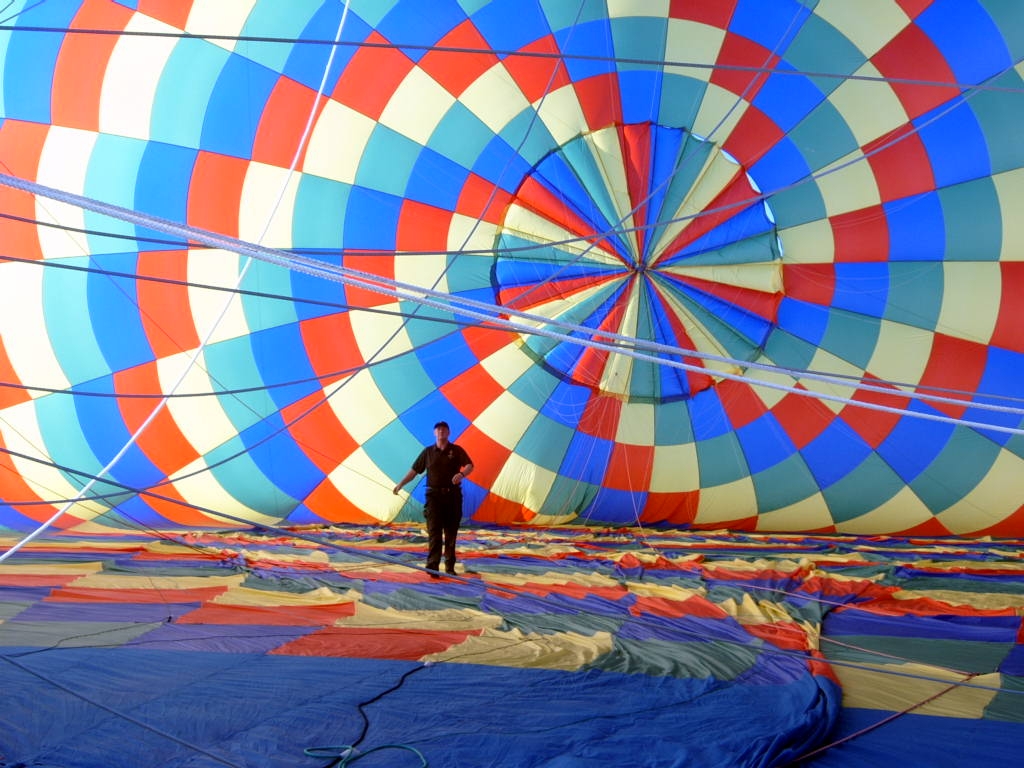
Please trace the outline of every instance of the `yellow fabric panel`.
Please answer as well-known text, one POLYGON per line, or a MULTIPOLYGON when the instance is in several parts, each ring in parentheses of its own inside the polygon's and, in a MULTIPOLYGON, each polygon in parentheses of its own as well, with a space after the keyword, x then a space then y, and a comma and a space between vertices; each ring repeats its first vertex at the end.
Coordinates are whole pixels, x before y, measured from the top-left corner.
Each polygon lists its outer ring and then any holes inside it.
POLYGON ((572 671, 592 662, 612 649, 612 637, 609 633, 601 632, 588 636, 572 633, 563 633, 548 635, 526 634, 517 629, 503 633, 488 627, 481 635, 469 637, 463 642, 445 651, 423 657, 422 662, 458 662, 509 667, 539 668, 572 671))
POLYGON ((944 277, 941 310, 935 331, 982 344, 988 344, 999 318, 1000 305, 997 299, 1002 293, 1002 266, 996 262, 946 262, 943 266, 944 277))
MULTIPOLYGON (((862 147, 908 123, 908 115, 891 85, 884 81, 882 74, 868 61, 853 74, 858 76, 877 79, 846 79, 831 93, 829 100, 843 117, 846 125, 853 133, 858 145, 862 147)), ((870 173, 870 166, 865 161, 864 165, 870 173)))
POLYGON ((336 620, 335 626, 388 628, 412 630, 452 631, 471 630, 500 627, 504 621, 501 616, 470 610, 449 609, 441 610, 413 610, 381 609, 356 601, 354 615, 336 620))
POLYGON ((1024 199, 1024 169, 1015 169, 992 176, 992 181, 995 186, 1002 210, 1002 245, 999 259, 1004 262, 1015 261, 1024 261, 1024 216, 1017 215, 1020 200, 1024 199))
POLYGON ((699 525, 712 525, 742 517, 750 510, 757 509, 756 494, 752 479, 748 476, 730 483, 703 488, 694 522, 699 525))
POLYGON ((240 586, 235 586, 214 598, 209 602, 220 604, 242 606, 313 606, 345 604, 354 602, 351 598, 345 597, 327 587, 323 587, 303 593, 297 593, 281 591, 271 591, 240 586))
POLYGON ((420 68, 414 66, 393 90, 379 118, 380 123, 421 145, 426 145, 431 135, 455 102, 455 98, 435 80, 420 68))
POLYGON ((881 199, 872 167, 863 157, 861 151, 857 151, 838 160, 820 171, 815 171, 815 177, 831 168, 836 169, 815 179, 824 202, 829 217, 862 209, 869 206, 879 204, 881 199))
POLYGON ((205 588, 222 586, 231 587, 240 586, 248 576, 243 573, 221 576, 147 576, 104 572, 87 575, 74 581, 71 586, 84 588, 166 590, 205 588))
POLYGON ((873 352, 867 367, 874 375, 890 381, 903 382, 913 382, 920 381, 928 364, 934 331, 882 319, 878 325, 878 332, 873 352))
POLYGON ((847 0, 822 0, 815 7, 815 14, 827 21, 849 40, 869 59, 911 22, 896 0, 858 0, 854 2, 847 0))
MULTIPOLYGON (((925 664, 907 663, 896 666, 890 665, 859 664, 855 667, 836 664, 833 668, 843 688, 843 706, 847 707, 899 712, 911 707, 939 693, 954 683, 965 682, 965 675, 925 664), (907 675, 917 675, 934 679, 922 679, 907 675)), ((943 694, 936 700, 913 710, 915 714, 972 719, 982 719, 986 707, 990 704, 997 691, 971 687, 957 687, 943 694)), ((969 681, 975 685, 999 688, 1001 675, 990 674, 976 677, 969 681)))

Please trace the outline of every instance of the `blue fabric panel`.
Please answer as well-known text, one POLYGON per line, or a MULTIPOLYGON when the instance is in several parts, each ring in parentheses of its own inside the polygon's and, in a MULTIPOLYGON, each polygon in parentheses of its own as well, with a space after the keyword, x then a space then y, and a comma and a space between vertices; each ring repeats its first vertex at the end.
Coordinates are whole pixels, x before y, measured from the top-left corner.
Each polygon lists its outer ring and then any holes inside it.
POLYGON ((826 488, 839 480, 854 469, 865 460, 872 450, 859 436, 844 423, 834 420, 824 431, 801 450, 801 455, 821 488, 826 488))
POLYGON ((587 388, 560 379, 542 410, 543 414, 558 424, 571 426, 575 429, 578 424, 578 415, 582 410, 591 397, 591 391, 587 388))
MULTIPOLYGON (((466 19, 466 13, 455 0, 433 0, 428 6, 421 6, 402 4, 394 11, 386 15, 376 27, 376 31, 390 41, 401 43, 414 43, 418 46, 429 46, 435 44, 450 30, 456 27, 466 19)), ((418 62, 429 50, 425 48, 405 48, 402 52, 411 59, 418 62)))
POLYGON ((552 34, 539 3, 523 3, 518 0, 494 0, 472 15, 472 21, 491 47, 500 50, 518 50, 543 37, 552 34))
POLYGON ((600 19, 583 23, 574 27, 558 30, 555 34, 558 47, 565 55, 563 60, 571 78, 575 83, 595 76, 607 74, 615 71, 614 53, 611 43, 612 37, 609 20, 600 19))
POLYGON ((587 435, 579 431, 575 431, 558 472, 570 478, 599 483, 603 477, 604 469, 610 460, 613 445, 611 441, 587 435))
POLYGON ((1013 616, 949 616, 883 615, 850 609, 830 612, 825 618, 822 633, 829 636, 858 635, 878 635, 892 637, 910 637, 1008 643, 1014 643, 1020 624, 1020 618, 1013 616))
POLYGON ((308 357, 300 325, 294 323, 270 328, 250 334, 248 338, 252 346, 252 355, 259 373, 260 380, 278 408, 283 408, 321 389, 320 384, 314 379, 315 374, 308 357), (286 382, 298 382, 288 386, 275 386, 286 382))
POLYGON ((1020 677, 1024 677, 1024 644, 1015 644, 1000 665, 998 671, 1005 675, 1011 675, 1020 677))
MULTIPOLYGON (((133 649, 63 649, 59 655, 45 654, 26 658, 2 657, 9 693, 0 724, 9 736, 4 757, 28 765, 40 758, 67 768, 103 765, 109 768, 142 766, 156 753, 167 763, 197 759, 196 748, 219 755, 229 750, 232 763, 267 766, 267 744, 295 744, 308 746, 353 743, 365 721, 323 716, 325 712, 349 712, 389 691, 383 703, 366 706, 367 729, 361 751, 388 744, 414 744, 431 765, 513 765, 524 768, 613 764, 643 743, 645 766, 699 765, 738 768, 786 763, 822 736, 821 728, 831 722, 839 690, 827 680, 809 677, 763 685, 722 686, 711 680, 682 680, 622 674, 510 668, 468 664, 421 664, 357 659, 330 659, 174 650, 188 648, 189 625, 174 625, 143 636, 133 649), (187 743, 170 741, 157 730, 148 730, 88 703, 93 698, 171 732, 190 734, 187 743), (218 707, 216 716, 196 717, 210 701, 219 700, 225 690, 246 690, 246 707, 218 707), (465 719, 470 711, 477 727, 459 737, 443 724, 465 719), (559 690, 559 696, 537 706, 536 691, 559 690), (416 712, 416 718, 381 716, 387 712, 416 712), (28 669, 59 685, 41 686, 28 669), (94 670, 101 666, 110 671, 98 683, 94 670), (164 637, 160 651, 145 643, 164 637)), ((196 643, 216 651, 260 644, 264 634, 281 638, 294 627, 195 627, 196 643), (248 637, 227 634, 242 629, 248 637)), ((407 752, 394 752, 384 765, 417 764, 407 752)), ((310 763, 300 750, 284 766, 310 763)))
MULTIPOLYGON (((117 371, 133 367, 154 360, 154 355, 143 327, 136 294, 138 281, 127 277, 117 277, 107 274, 90 274, 86 279, 90 320, 97 344, 110 371, 117 371)), ((96 257, 94 261, 102 269, 129 275, 134 274, 137 263, 137 254, 107 254, 96 257)))
POLYGON ((766 413, 735 431, 751 474, 755 474, 777 464, 792 455, 797 450, 786 432, 771 413, 766 413))
MULTIPOLYGON (((988 346, 986 365, 976 391, 994 396, 989 398, 977 397, 976 401, 988 404, 1016 407, 1014 403, 1008 400, 1000 400, 998 396, 1014 397, 1019 384, 1019 372, 1024 370, 1024 353, 988 346)), ((964 419, 982 421, 1000 426, 1021 427, 1022 417, 1009 413, 1001 413, 994 411, 968 408, 964 415, 964 419)), ((985 432, 987 438, 1005 446, 1012 436, 1006 433, 985 432)))
MULTIPOLYGON (((926 468, 946 444, 951 433, 956 427, 951 424, 906 416, 901 418, 890 434, 878 448, 878 453, 897 473, 906 482, 910 483, 926 468)), ((915 402, 908 406, 908 410, 934 414, 932 409, 915 402)))
MULTIPOLYGON (((77 397, 75 401, 75 413, 79 423, 79 427, 87 438, 91 452, 100 464, 92 471, 97 472, 117 454, 130 440, 131 435, 124 422, 114 398, 100 397, 77 397)), ((107 475, 111 480, 130 479, 134 487, 143 487, 163 479, 164 473, 154 466, 139 447, 133 444, 107 475)), ((92 494, 102 493, 104 486, 102 482, 93 488, 92 494)), ((88 471, 85 466, 75 464, 73 468, 88 471)), ((154 399, 150 403, 154 408, 158 401, 154 399)), ((121 488, 108 489, 118 493, 121 488)), ((98 389, 93 382, 90 387, 98 389)), ((61 454, 57 452, 58 461, 61 454)))
POLYGON ((776 0, 770 3, 763 0, 739 0, 729 24, 729 31, 759 43, 767 50, 781 55, 793 40, 802 24, 813 10, 796 0, 776 0))
POLYGON ((403 198, 358 186, 351 189, 345 214, 344 247, 355 249, 394 249, 396 245, 396 236, 403 198))
POLYGON ((205 107, 205 116, 202 132, 202 149, 239 158, 251 158, 256 132, 262 111, 277 81, 277 75, 270 70, 257 66, 237 55, 231 55, 223 68, 205 107))
POLYGON ((793 336, 815 345, 819 344, 823 338, 828 327, 828 307, 820 306, 803 301, 783 297, 778 306, 777 324, 780 329, 793 336))
POLYGON ((718 395, 714 388, 710 388, 697 393, 689 402, 690 410, 695 438, 698 442, 716 437, 730 431, 731 426, 718 395))
POLYGON ((1008 50, 1002 33, 985 10, 974 0, 935 0, 914 20, 936 45, 951 67, 958 82, 968 84, 980 83, 1013 64, 1013 59, 1008 50))
MULTIPOLYGON (((282 69, 284 75, 316 91, 320 86, 329 53, 325 46, 307 45, 294 45, 288 52, 288 58, 282 69)), ((331 4, 322 4, 299 35, 300 39, 334 40, 340 20, 341 9, 331 4)), ((326 80, 325 93, 332 93, 341 72, 360 49, 356 46, 337 46, 335 50, 330 72, 326 80)), ((341 40, 363 40, 371 33, 371 27, 354 13, 350 12, 346 18, 341 40)), ((293 13, 292 7, 279 7, 283 13, 293 13)))
POLYGON ((660 97, 664 75, 659 71, 620 70, 619 75, 620 100, 623 122, 627 124, 636 123, 653 122, 657 120, 660 108, 660 97))
MULTIPOLYGON (((754 98, 753 105, 763 112, 784 132, 789 131, 811 112, 826 97, 808 76, 793 74, 771 75, 754 98)), ((799 69, 783 59, 776 67, 780 70, 799 69)))
POLYGON ((749 168, 749 173, 763 192, 768 194, 806 178, 812 173, 803 154, 792 140, 784 136, 749 168))
POLYGON ((888 225, 890 242, 889 257, 895 261, 909 261, 913 260, 930 261, 940 260, 945 250, 945 228, 941 200, 934 192, 883 204, 888 225))
POLYGON ((415 353, 425 372, 438 387, 446 384, 459 375, 479 364, 479 359, 465 343, 460 333, 442 337, 426 346, 420 346, 415 353))
POLYGON ((890 277, 888 263, 836 263, 834 267, 835 277, 835 290, 832 302, 833 307, 850 311, 871 317, 884 317, 888 294, 890 277))
MULTIPOLYGON (((5 40, 4 61, 2 81, 3 117, 45 124, 50 122, 50 103, 55 65, 59 51, 64 42, 64 36, 57 34, 29 34, 11 35, 7 31, 5 40)), ((35 26, 61 29, 69 26, 77 11, 76 3, 27 3, 13 15, 16 26, 35 26)), ((12 18, 7 18, 4 23, 10 23, 12 18)))
POLYGON ((496 135, 491 139, 480 153, 472 167, 473 172, 492 184, 498 185, 506 192, 513 193, 521 180, 531 172, 531 167, 517 151, 509 144, 507 139, 500 135, 496 135))
MULTIPOLYGON (((279 415, 269 422, 276 429, 282 429, 281 433, 277 436, 261 442, 249 449, 249 455, 265 477, 278 488, 293 499, 304 499, 325 477, 324 472, 311 461, 306 452, 285 429, 279 415)), ((326 403, 321 403, 318 408, 330 408, 326 403)))
POLYGON ((884 727, 876 727, 893 714, 885 711, 844 708, 840 713, 838 723, 828 741, 833 742, 870 730, 871 738, 850 738, 800 764, 809 768, 849 768, 853 766, 878 766, 891 765, 895 755, 907 756, 909 744, 916 764, 933 768, 962 768, 966 766, 1010 766, 1019 761, 1021 744, 1024 739, 1024 724, 999 722, 978 719, 906 714, 884 723, 884 727))
POLYGON ((632 491, 601 487, 593 503, 581 516, 584 522, 603 522, 617 524, 637 525, 640 511, 646 503, 647 492, 642 490, 632 491))
POLYGON ((456 209, 459 198, 470 172, 461 166, 429 148, 424 148, 420 152, 412 169, 405 192, 407 198, 425 203, 438 208, 452 211, 456 209))
MULTIPOLYGON (((192 149, 153 141, 147 142, 139 163, 137 180, 134 192, 134 206, 140 211, 175 222, 185 222, 187 218, 188 191, 194 164, 198 153, 192 149)), ((138 227, 137 232, 140 237, 147 237, 165 241, 172 238, 164 233, 138 227)), ((148 250, 157 250, 171 246, 143 243, 140 248, 148 250)))
MULTIPOLYGON (((986 137, 968 101, 957 99, 917 118, 914 123, 927 152, 935 182, 935 187, 940 188, 961 182, 986 176, 992 172, 990 154, 986 137)), ((928 227, 922 223, 920 230, 925 231, 928 227)))

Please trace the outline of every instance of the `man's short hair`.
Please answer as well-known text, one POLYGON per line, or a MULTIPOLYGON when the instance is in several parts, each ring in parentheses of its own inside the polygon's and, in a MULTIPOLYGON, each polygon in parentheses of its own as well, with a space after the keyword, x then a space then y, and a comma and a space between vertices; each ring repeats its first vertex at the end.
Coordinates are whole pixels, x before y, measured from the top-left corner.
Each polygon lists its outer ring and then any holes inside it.
POLYGON ((434 426, 434 430, 441 428, 449 429, 450 432, 450 427, 446 421, 438 421, 434 426))

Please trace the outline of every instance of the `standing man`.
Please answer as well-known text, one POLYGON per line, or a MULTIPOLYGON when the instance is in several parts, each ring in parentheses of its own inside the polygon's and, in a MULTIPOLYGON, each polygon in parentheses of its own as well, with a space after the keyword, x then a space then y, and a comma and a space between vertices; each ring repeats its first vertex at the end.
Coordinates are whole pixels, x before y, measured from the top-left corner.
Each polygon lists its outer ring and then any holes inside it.
POLYGON ((455 574, 456 552, 456 540, 462 517, 462 494, 461 483, 473 469, 472 461, 464 449, 449 441, 450 428, 446 421, 440 421, 434 425, 435 443, 423 449, 404 478, 394 487, 393 493, 397 495, 402 487, 417 475, 426 471, 427 485, 424 513, 428 535, 428 554, 426 566, 432 577, 437 578, 443 546, 446 573, 455 574))

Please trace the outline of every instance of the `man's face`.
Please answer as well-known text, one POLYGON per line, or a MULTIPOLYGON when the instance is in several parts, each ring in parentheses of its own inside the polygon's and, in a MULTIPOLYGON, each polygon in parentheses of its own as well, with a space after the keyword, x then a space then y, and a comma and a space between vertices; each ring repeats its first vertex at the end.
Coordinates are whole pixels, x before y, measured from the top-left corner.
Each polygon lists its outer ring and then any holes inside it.
POLYGON ((448 427, 440 426, 435 428, 435 439, 438 444, 443 444, 448 441, 449 433, 450 431, 448 427))

